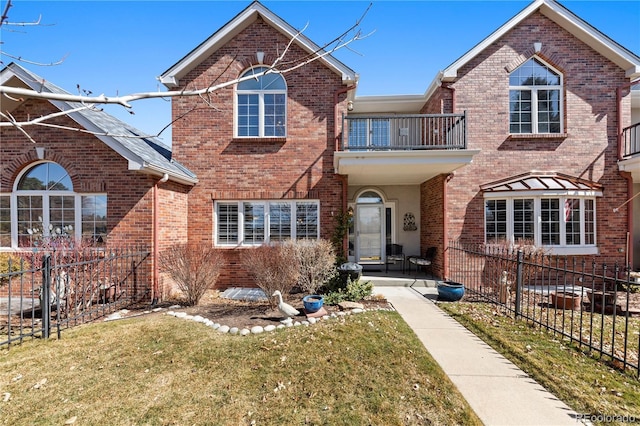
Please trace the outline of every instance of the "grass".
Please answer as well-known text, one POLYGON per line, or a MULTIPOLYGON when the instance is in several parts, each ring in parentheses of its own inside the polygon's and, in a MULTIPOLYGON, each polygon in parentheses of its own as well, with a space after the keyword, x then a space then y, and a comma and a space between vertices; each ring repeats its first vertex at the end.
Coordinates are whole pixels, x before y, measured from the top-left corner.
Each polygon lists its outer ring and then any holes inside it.
POLYGON ((544 387, 581 414, 590 414, 630 416, 640 419, 640 382, 636 377, 612 368, 575 348, 565 339, 537 327, 531 326, 522 321, 517 321, 501 312, 495 305, 484 303, 462 303, 440 303, 439 306, 475 334, 517 365, 544 387))
POLYGON ((85 425, 172 424, 266 425, 303 424, 353 425, 358 424, 392 425, 415 424, 482 424, 397 312, 371 311, 365 313, 322 322, 310 327, 295 327, 272 333, 244 337, 224 335, 203 325, 163 315, 153 315, 126 320, 80 326, 64 332, 61 340, 33 341, 0 352, 0 424, 25 425, 77 423, 85 425))

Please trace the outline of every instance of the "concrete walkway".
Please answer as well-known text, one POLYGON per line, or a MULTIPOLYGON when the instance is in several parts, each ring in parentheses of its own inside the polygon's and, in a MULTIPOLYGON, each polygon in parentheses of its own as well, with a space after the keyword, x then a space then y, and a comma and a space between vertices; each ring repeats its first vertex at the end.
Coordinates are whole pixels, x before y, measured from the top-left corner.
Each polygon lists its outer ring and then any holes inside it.
POLYGON ((376 286, 373 292, 385 296, 416 334, 429 352, 456 386, 485 425, 538 425, 574 425, 579 424, 576 413, 565 404, 548 392, 521 370, 474 335, 437 307, 433 302, 437 297, 437 290, 432 287, 376 286))

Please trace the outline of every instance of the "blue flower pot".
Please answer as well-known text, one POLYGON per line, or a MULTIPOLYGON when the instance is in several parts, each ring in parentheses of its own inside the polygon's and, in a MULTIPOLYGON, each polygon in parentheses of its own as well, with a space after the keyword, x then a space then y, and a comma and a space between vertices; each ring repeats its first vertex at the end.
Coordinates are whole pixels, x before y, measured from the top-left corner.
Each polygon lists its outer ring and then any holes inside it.
POLYGON ((456 282, 448 281, 442 281, 437 284, 438 296, 438 300, 451 302, 458 301, 464 296, 464 285, 456 282))
POLYGON ((304 308, 307 313, 314 313, 318 311, 322 308, 324 300, 323 301, 323 296, 319 295, 308 295, 303 298, 303 302, 304 308))

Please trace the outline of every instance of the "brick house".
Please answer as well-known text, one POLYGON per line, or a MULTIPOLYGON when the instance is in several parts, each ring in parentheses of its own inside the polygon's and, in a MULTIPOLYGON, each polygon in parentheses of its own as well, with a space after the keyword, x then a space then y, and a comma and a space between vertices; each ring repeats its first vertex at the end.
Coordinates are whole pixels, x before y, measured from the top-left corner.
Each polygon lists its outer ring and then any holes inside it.
MULTIPOLYGON (((618 121, 623 128, 631 124, 631 97, 628 83, 640 77, 640 58, 609 39, 556 2, 537 0, 436 76, 422 96, 357 96, 357 74, 330 56, 259 86, 244 83, 216 92, 213 104, 229 106, 221 111, 206 111, 174 123, 174 156, 192 169, 201 181, 189 194, 189 210, 198 214, 189 220, 189 238, 228 248, 236 255, 243 247, 290 237, 331 236, 335 214, 347 210, 354 213, 349 242, 349 259, 365 265, 384 265, 388 243, 402 244, 404 254, 422 254, 430 245, 438 248, 434 271, 440 276, 448 276, 445 248, 449 240, 478 242, 531 240, 557 254, 599 256, 603 262, 622 262, 634 251, 640 255, 640 218, 631 215, 632 203, 623 204, 640 191, 638 150, 618 154, 618 121), (319 225, 310 232, 296 235, 296 223, 319 225), (314 205, 300 217, 295 217, 301 206, 314 205), (266 104, 276 104, 268 113, 266 104)), ((214 78, 235 79, 271 62, 296 31, 256 1, 160 76, 167 88, 202 87, 214 78)), ((301 36, 290 53, 291 60, 318 50, 314 43, 301 36)), ((173 116, 178 117, 195 105, 193 99, 174 99, 173 116)), ((629 260, 640 269, 639 255, 629 260)), ((241 275, 233 265, 228 272, 241 275)))
MULTIPOLYGON (((258 2, 254 2, 161 75, 160 80, 169 88, 206 87, 214 81, 245 80, 211 93, 209 109, 197 98, 172 99, 173 132, 172 154, 165 156, 190 177, 159 184, 159 205, 155 248, 189 240, 224 249, 229 264, 219 282, 220 287, 252 283, 239 264, 239 254, 249 247, 290 238, 331 238, 340 213, 353 213, 347 244, 349 259, 375 269, 386 263, 389 244, 399 244, 406 255, 418 255, 430 247, 438 248, 433 273, 444 278, 451 274, 445 253, 448 242, 532 241, 556 254, 596 257, 603 262, 619 262, 640 270, 640 158, 637 131, 640 120, 640 92, 630 87, 640 76, 640 59, 553 0, 536 0, 436 76, 422 95, 357 96, 358 74, 330 54, 285 74, 272 73, 250 78, 273 61, 298 31, 258 2)), ((117 206, 116 195, 109 194, 109 240, 128 233, 132 222, 153 228, 149 210, 160 173, 132 171, 118 150, 123 182, 142 180, 139 199, 147 204, 130 203, 131 211, 110 211, 117 206)), ((14 183, 22 164, 36 160, 34 146, 22 140, 15 150, 25 160, 12 160, 12 172, 5 172, 3 151, 2 193, 14 183)), ((303 35, 293 42, 286 59, 293 62, 318 53, 319 47, 303 35)))
MULTIPOLYGON (((38 238, 60 229, 78 239, 88 239, 99 245, 121 246, 134 244, 159 250, 172 242, 186 241, 186 201, 189 190, 198 180, 192 172, 171 158, 171 150, 155 138, 131 138, 144 133, 98 109, 78 109, 81 105, 77 103, 36 99, 14 99, 3 96, 0 102, 1 111, 19 122, 64 111, 75 111, 46 121, 53 125, 88 131, 80 132, 60 128, 36 126, 25 127, 27 136, 14 127, 1 127, 0 139, 0 250, 15 249, 29 249, 39 246, 38 238)), ((0 84, 50 93, 71 95, 60 88, 12 62, 0 72, 0 84)), ((161 294, 151 294, 156 299, 161 294)))

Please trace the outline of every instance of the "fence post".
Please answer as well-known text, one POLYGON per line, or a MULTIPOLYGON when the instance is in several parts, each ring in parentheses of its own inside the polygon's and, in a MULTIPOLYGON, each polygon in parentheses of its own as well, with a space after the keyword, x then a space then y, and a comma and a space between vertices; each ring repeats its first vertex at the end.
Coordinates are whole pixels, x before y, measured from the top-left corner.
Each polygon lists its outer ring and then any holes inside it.
POLYGON ((518 249, 517 256, 516 284, 515 316, 517 319, 520 315, 521 307, 521 296, 523 285, 522 281, 523 269, 523 251, 518 249))
POLYGON ((51 299, 50 295, 51 287, 51 257, 49 253, 43 257, 42 272, 43 277, 42 282, 41 298, 40 305, 41 303, 42 326, 43 338, 50 338, 50 325, 51 305, 50 301, 51 299))

